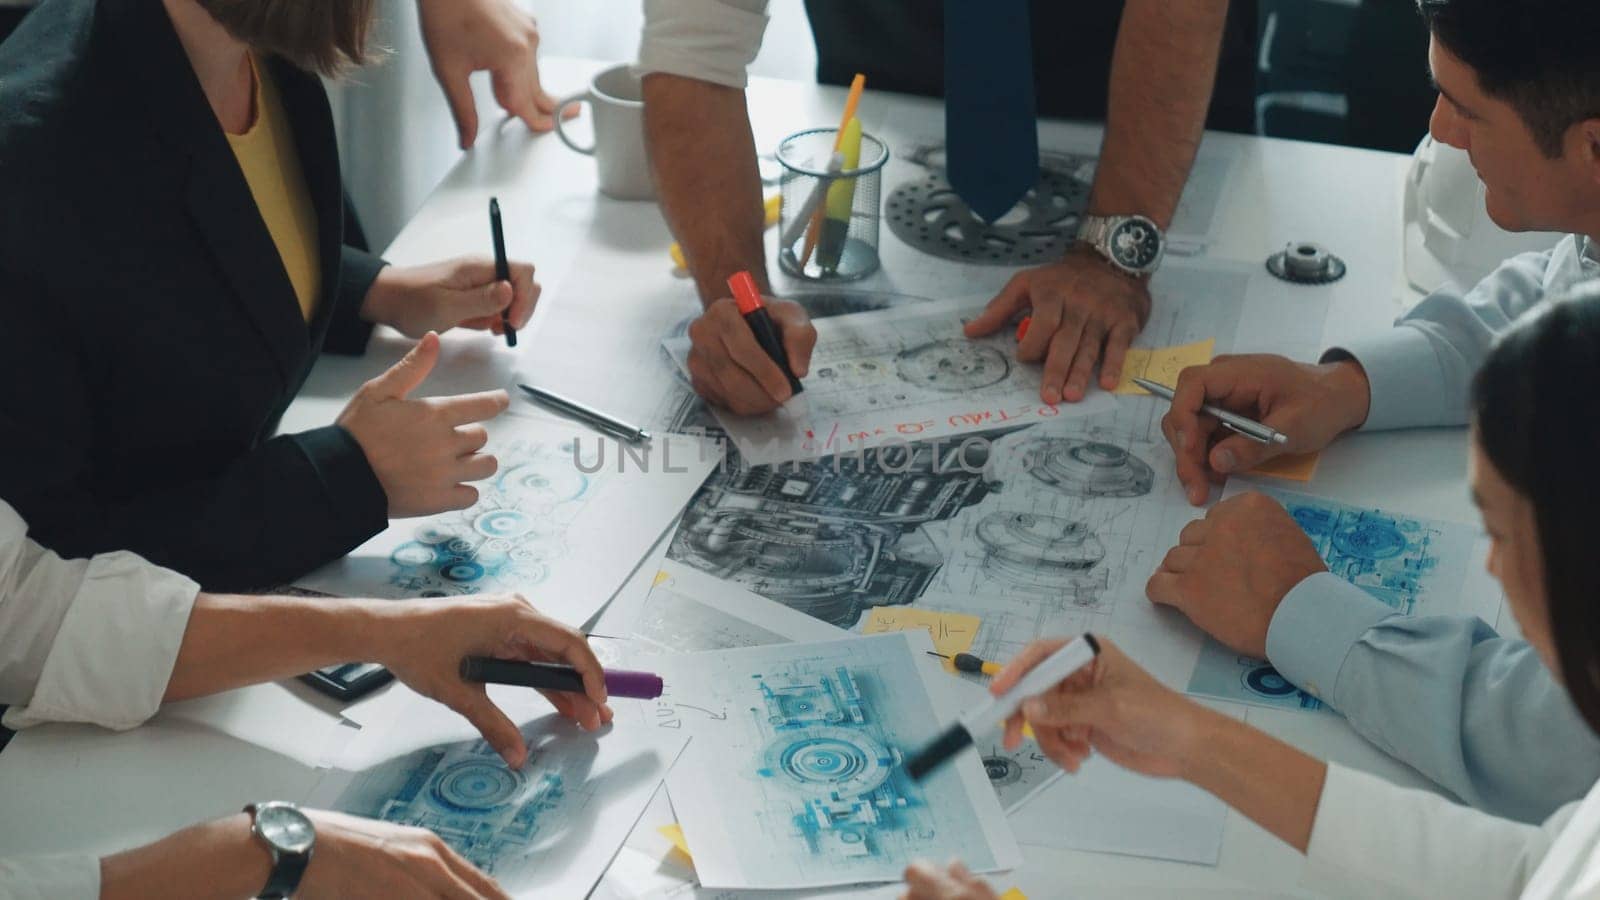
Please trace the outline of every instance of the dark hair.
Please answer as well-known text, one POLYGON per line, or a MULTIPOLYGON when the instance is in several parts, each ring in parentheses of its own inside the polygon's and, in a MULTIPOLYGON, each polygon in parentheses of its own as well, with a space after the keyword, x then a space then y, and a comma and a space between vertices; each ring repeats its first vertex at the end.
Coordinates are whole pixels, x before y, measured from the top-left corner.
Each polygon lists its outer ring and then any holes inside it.
POLYGON ((1436 40, 1475 71, 1478 83, 1487 95, 1509 102, 1529 128, 1539 148, 1549 158, 1559 158, 1566 133, 1576 123, 1600 116, 1600 54, 1594 43, 1600 35, 1600 3, 1595 0, 1416 0, 1418 8, 1436 40))
POLYGON ((367 42, 377 0, 198 0, 199 4, 234 37, 257 50, 277 55, 305 70, 332 76, 369 61, 367 42))
POLYGON ((1569 695, 1592 729, 1600 733, 1600 567, 1596 566, 1594 517, 1600 508, 1600 413, 1592 400, 1600 383, 1600 283, 1599 279, 1575 289, 1567 298, 1547 302, 1544 308, 1517 322, 1499 339, 1473 382, 1472 401, 1479 445, 1500 476, 1532 503, 1542 560, 1549 624, 1561 676, 1569 695))

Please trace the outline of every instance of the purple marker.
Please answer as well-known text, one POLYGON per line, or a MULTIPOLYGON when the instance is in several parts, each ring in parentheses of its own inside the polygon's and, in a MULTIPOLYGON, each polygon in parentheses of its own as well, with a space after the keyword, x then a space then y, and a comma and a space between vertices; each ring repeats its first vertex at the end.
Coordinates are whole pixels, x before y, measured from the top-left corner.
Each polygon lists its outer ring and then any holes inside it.
MULTIPOLYGON (((585 692, 582 676, 574 667, 562 664, 511 660, 480 656, 469 656, 462 659, 460 674, 463 679, 470 682, 504 684, 577 693, 585 692)), ((664 687, 662 678, 654 673, 620 670, 606 670, 603 675, 608 696, 642 699, 655 699, 661 695, 664 687)))

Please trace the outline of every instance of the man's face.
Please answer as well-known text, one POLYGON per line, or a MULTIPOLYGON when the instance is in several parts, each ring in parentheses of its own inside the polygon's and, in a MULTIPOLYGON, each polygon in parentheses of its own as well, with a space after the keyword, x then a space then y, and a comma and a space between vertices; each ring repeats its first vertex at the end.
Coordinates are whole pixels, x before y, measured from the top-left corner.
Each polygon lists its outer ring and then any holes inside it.
POLYGON ((1577 231, 1591 216, 1595 186, 1590 173, 1567 152, 1555 159, 1547 158, 1535 141, 1532 132, 1511 104, 1483 93, 1474 70, 1434 39, 1430 44, 1430 65, 1439 94, 1429 125, 1434 139, 1466 151, 1486 189, 1487 213, 1498 226, 1511 231, 1577 231))

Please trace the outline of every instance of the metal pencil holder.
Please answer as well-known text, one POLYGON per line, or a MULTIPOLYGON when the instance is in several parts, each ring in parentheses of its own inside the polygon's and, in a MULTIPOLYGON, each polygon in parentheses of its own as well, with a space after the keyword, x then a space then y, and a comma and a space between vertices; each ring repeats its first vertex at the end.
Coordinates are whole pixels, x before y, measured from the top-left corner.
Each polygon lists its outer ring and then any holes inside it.
POLYGON ((775 156, 782 167, 779 262, 783 271, 798 278, 816 281, 849 281, 864 278, 880 268, 879 247, 881 172, 890 155, 885 143, 863 132, 858 166, 834 174, 828 171, 838 129, 822 128, 797 132, 782 141, 775 156))

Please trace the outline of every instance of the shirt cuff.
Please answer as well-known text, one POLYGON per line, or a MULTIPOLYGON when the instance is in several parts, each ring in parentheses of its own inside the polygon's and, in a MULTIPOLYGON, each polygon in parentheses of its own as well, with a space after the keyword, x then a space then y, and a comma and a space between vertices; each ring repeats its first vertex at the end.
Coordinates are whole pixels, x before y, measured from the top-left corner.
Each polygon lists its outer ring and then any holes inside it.
POLYGON ((1369 412, 1361 431, 1374 431, 1455 423, 1456 417, 1448 414, 1457 409, 1459 402, 1441 402, 1441 398, 1453 400, 1435 351, 1427 336, 1417 328, 1399 324, 1385 333, 1328 350, 1322 357, 1322 363, 1352 358, 1362 366, 1369 384, 1369 412))
POLYGON ((83 722, 121 730, 139 725, 157 711, 166 690, 199 588, 193 580, 150 563, 132 553, 118 552, 93 557, 55 638, 29 704, 8 710, 3 721, 8 728, 19 729, 47 722, 83 722))
POLYGON ((97 900, 100 892, 100 861, 96 856, 85 854, 36 856, 10 858, 0 858, 0 896, 8 900, 97 900))
POLYGON ((1321 572, 1304 579, 1284 596, 1269 625, 1266 642, 1268 660, 1279 673, 1296 686, 1338 709, 1337 687, 1340 671, 1349 652, 1369 630, 1398 612, 1330 572, 1321 572))
POLYGON ((740 89, 748 85, 748 67, 758 54, 768 21, 768 15, 724 0, 645 0, 645 24, 635 74, 640 77, 653 73, 665 73, 740 89))

